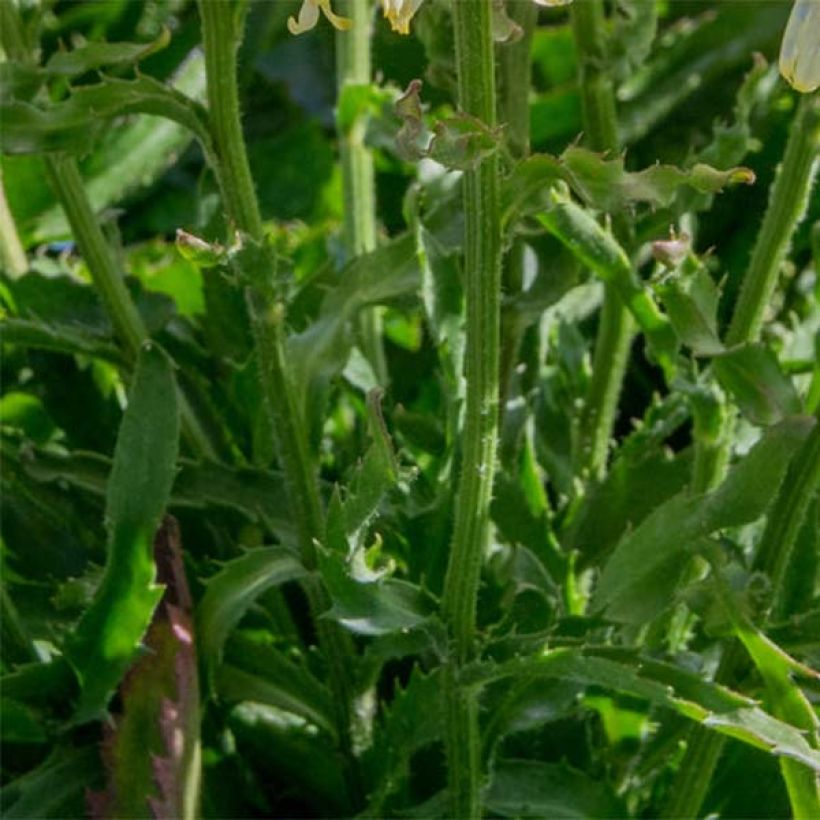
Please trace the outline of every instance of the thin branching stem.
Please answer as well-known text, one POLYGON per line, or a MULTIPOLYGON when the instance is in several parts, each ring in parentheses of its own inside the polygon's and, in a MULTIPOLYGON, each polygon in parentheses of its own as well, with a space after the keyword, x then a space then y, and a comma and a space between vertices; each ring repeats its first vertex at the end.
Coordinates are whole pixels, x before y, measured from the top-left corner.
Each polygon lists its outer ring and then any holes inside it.
MULTIPOLYGON (((606 470, 607 457, 634 330, 634 321, 612 285, 606 285, 593 358, 591 377, 578 429, 578 465, 580 472, 586 472, 593 478, 601 478, 606 470)), ((572 24, 579 55, 581 97, 585 138, 593 150, 614 153, 620 149, 613 83, 606 66, 606 38, 603 0, 585 0, 572 5, 572 24)), ((620 241, 627 245, 631 228, 621 215, 615 215, 613 227, 620 241)))

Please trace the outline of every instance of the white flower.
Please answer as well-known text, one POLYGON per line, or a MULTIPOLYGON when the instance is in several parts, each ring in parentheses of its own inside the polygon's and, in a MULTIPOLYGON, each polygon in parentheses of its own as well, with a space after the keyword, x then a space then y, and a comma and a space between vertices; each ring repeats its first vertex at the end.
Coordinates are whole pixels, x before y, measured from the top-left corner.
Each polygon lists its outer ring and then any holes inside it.
POLYGON ((288 29, 292 34, 297 35, 314 28, 318 21, 320 9, 334 27, 340 30, 346 30, 350 28, 352 22, 347 18, 336 15, 331 8, 331 0, 303 0, 297 19, 291 16, 288 20, 288 29))
POLYGON ((820 0, 795 0, 782 43, 779 64, 781 74, 798 91, 809 93, 820 87, 820 0))
POLYGON ((403 34, 408 34, 410 21, 424 0, 382 0, 384 15, 390 22, 393 30, 403 34))
POLYGON ((571 0, 533 0, 538 5, 550 7, 555 7, 559 6, 568 5, 573 1, 571 0))

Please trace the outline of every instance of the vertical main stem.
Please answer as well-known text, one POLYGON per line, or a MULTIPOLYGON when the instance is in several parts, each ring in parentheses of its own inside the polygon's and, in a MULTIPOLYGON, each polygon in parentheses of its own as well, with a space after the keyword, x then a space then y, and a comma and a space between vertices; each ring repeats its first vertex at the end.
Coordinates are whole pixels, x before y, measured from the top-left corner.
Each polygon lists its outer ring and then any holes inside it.
MULTIPOLYGON (((453 640, 453 656, 446 671, 446 741, 451 815, 460 818, 480 817, 480 783, 478 741, 478 709, 474 694, 461 688, 458 682, 459 667, 470 657, 476 632, 476 608, 481 566, 489 531, 489 512, 495 466, 498 418, 500 324, 501 244, 498 191, 498 158, 492 155, 464 174, 466 331, 466 398, 462 469, 456 496, 455 525, 441 606, 453 640)), ((458 0, 453 7, 460 108, 492 128, 496 122, 495 65, 492 29, 492 0, 458 0)))
MULTIPOLYGON (((598 332, 593 356, 592 373, 580 421, 578 443, 578 467, 596 480, 605 474, 610 439, 612 434, 634 329, 633 320, 613 287, 606 284, 598 332)), ((579 56, 583 122, 586 139, 593 150, 616 153, 620 148, 618 136, 614 89, 606 68, 605 20, 603 0, 580 0, 571 6, 572 23, 579 56)), ((630 227, 622 215, 615 215, 613 221, 616 234, 622 243, 629 238, 630 227)))
MULTIPOLYGON (((352 122, 346 122, 337 116, 337 128, 342 175, 343 199, 343 235, 347 261, 375 249, 377 240, 375 174, 372 152, 365 144, 366 118, 362 112, 357 112, 352 122)), ((372 0, 347 0, 338 10, 352 21, 350 29, 336 33, 338 92, 340 104, 348 86, 361 86, 371 83, 371 46, 372 0)), ((382 341, 382 322, 380 308, 372 307, 360 312, 358 319, 358 334, 360 347, 382 385, 387 382, 387 369, 382 341)))
MULTIPOLYGON (((500 231, 497 157, 492 155, 464 174, 464 199, 466 230, 465 277, 467 320, 466 361, 466 402, 462 468, 457 495, 455 526, 445 584, 443 606, 450 624, 458 658, 464 661, 469 655, 475 632, 476 597, 483 554, 488 534, 490 501, 493 481, 497 435, 500 283, 500 231)), ((495 125, 494 59, 491 26, 491 0, 463 0, 453 4, 461 108, 491 127, 495 125)))
MULTIPOLYGON (((302 559, 308 569, 316 568, 315 541, 324 538, 324 516, 316 468, 311 457, 307 432, 300 414, 286 357, 285 306, 277 301, 271 289, 254 285, 247 288, 245 294, 256 347, 262 392, 271 417, 286 482, 288 500, 296 521, 302 559)), ((263 228, 241 127, 237 80, 237 52, 241 37, 241 4, 216 0, 199 0, 205 56, 210 122, 216 148, 217 174, 228 216, 238 229, 260 243, 264 241, 263 228)), ((327 663, 341 746, 346 755, 354 803, 360 796, 351 732, 353 698, 355 694, 353 662, 354 650, 349 635, 336 623, 321 617, 330 604, 325 588, 315 575, 304 585, 320 646, 327 663)))

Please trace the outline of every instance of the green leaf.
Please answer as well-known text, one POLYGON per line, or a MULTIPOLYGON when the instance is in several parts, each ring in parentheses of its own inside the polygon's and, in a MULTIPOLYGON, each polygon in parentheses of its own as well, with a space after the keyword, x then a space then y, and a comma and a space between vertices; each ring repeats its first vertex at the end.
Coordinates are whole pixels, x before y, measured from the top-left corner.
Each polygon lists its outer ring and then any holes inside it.
POLYGON ((46 818, 59 819, 80 816, 85 810, 85 790, 98 778, 100 769, 98 751, 94 745, 81 748, 59 747, 38 767, 4 786, 0 792, 0 809, 4 818, 39 820, 46 818))
POLYGON ((0 149, 5 153, 20 154, 62 151, 71 153, 84 154, 90 151, 110 120, 128 114, 150 114, 171 119, 187 129, 199 139, 207 156, 212 156, 212 148, 206 113, 203 107, 183 94, 147 76, 141 76, 133 80, 105 78, 98 84, 76 88, 68 99, 44 109, 19 101, 0 105, 0 116, 4 124, 0 137, 0 149))
POLYGON ((158 524, 168 502, 174 477, 179 435, 179 421, 176 385, 170 360, 157 345, 146 343, 140 352, 128 405, 120 429, 106 495, 106 519, 109 536, 105 575, 94 600, 82 618, 66 647, 66 654, 80 678, 81 691, 74 717, 76 723, 88 721, 102 714, 114 689, 134 659, 162 592, 154 583, 155 569, 151 547, 158 524))
POLYGON ((38 744, 45 742, 47 738, 45 728, 32 709, 4 694, 0 699, 0 739, 5 743, 38 744))
MULTIPOLYGON (((205 510, 211 507, 233 509, 253 521, 261 521, 271 529, 286 543, 295 543, 295 530, 285 499, 284 481, 279 473, 247 468, 233 468, 210 462, 197 463, 181 459, 169 503, 172 508, 205 510)), ((28 446, 20 455, 25 472, 37 481, 46 482, 62 481, 95 495, 104 495, 111 464, 106 457, 94 453, 76 452, 64 455, 28 446)))
POLYGON ((386 304, 418 293, 420 278, 413 237, 407 233, 370 253, 359 256, 340 272, 338 283, 323 300, 318 318, 307 329, 288 338, 288 354, 297 394, 302 397, 300 409, 303 418, 314 419, 324 405, 323 398, 330 380, 341 372, 353 346, 352 322, 360 309, 373 304, 386 304))
POLYGON ((549 192, 549 201, 537 215, 538 222, 562 243, 582 263, 603 281, 612 284, 644 334, 651 351, 669 378, 674 374, 678 340, 667 317, 660 311, 651 294, 639 278, 627 254, 609 230, 604 229, 590 212, 573 201, 565 185, 560 185, 549 192))
POLYGON ((484 807, 490 812, 505 817, 552 817, 584 820, 596 817, 625 817, 624 808, 617 799, 611 786, 593 779, 583 772, 573 769, 564 763, 544 763, 531 760, 506 759, 498 761, 493 768, 489 784, 483 796, 484 807))
POLYGON ((645 203, 655 207, 667 207, 672 204, 680 188, 702 193, 716 193, 731 185, 755 183, 755 175, 749 168, 739 167, 721 171, 703 163, 697 163, 691 169, 683 170, 673 166, 657 164, 638 172, 627 172, 623 155, 613 159, 578 146, 570 146, 558 157, 542 154, 536 154, 518 163, 506 181, 502 193, 502 206, 505 223, 511 224, 523 216, 541 210, 545 204, 545 192, 558 181, 563 181, 590 207, 613 214, 627 209, 635 203, 645 203))
POLYGON ((408 776, 409 761, 416 751, 440 739, 443 734, 443 711, 441 673, 437 670, 425 675, 418 667, 414 667, 405 687, 398 686, 392 701, 378 721, 374 731, 373 745, 365 754, 364 763, 375 788, 369 799, 368 809, 375 817, 383 814, 382 806, 392 793, 399 789, 408 776))
POLYGON ((340 541, 344 541, 342 552, 348 553, 348 539, 355 549, 362 547, 369 524, 376 514, 380 504, 386 493, 398 483, 400 476, 399 464, 394 453, 392 442, 384 421, 380 404, 382 391, 375 389, 369 393, 367 401, 369 429, 373 441, 361 462, 357 467, 347 486, 344 500, 337 496, 338 503, 332 504, 328 512, 328 531, 335 534, 328 536, 328 544, 340 545, 340 541), (343 531, 344 539, 338 538, 343 531))
POLYGON ((617 621, 636 624, 648 621, 672 603, 677 585, 698 542, 717 530, 750 523, 762 515, 773 498, 785 474, 792 456, 813 427, 811 418, 798 417, 771 428, 742 460, 733 467, 722 484, 711 493, 696 495, 682 492, 659 506, 633 531, 622 537, 604 567, 593 597, 592 608, 617 621))
MULTIPOLYGON (((795 673, 820 682, 820 674, 794 660, 756 628, 743 612, 733 592, 723 578, 719 566, 713 562, 714 579, 718 588, 718 597, 730 618, 736 635, 744 645, 766 686, 768 706, 774 715, 804 731, 810 743, 817 747, 819 722, 811 704, 793 678, 795 673)), ((820 800, 816 775, 806 766, 792 760, 785 759, 780 762, 794 816, 810 818, 820 814, 820 800)))
POLYGON ((708 271, 693 257, 687 256, 682 265, 667 277, 656 288, 664 307, 681 342, 691 348, 695 355, 710 356, 722 353, 724 349, 718 334, 717 319, 719 292, 708 271))
POLYGON ((304 663, 292 660, 265 640, 237 631, 228 641, 225 650, 225 658, 216 675, 216 690, 219 698, 229 703, 247 701, 267 704, 301 716, 333 737, 337 736, 333 703, 327 687, 318 681, 304 663))
POLYGON ((758 707, 753 700, 717 684, 706 681, 699 675, 671 665, 632 655, 627 651, 606 647, 569 647, 543 651, 539 657, 523 658, 496 664, 478 662, 466 668, 462 674, 462 685, 484 686, 492 682, 527 675, 555 678, 633 695, 673 710, 685 717, 721 733, 735 738, 779 757, 797 761, 820 772, 820 752, 811 747, 800 730, 773 717, 758 707))
MULTIPOLYGON (((120 126, 107 129, 101 139, 97 149, 81 166, 85 190, 96 213, 121 202, 127 197, 143 190, 156 181, 163 171, 179 159, 194 137, 194 132, 176 120, 148 115, 136 115, 120 126)), ((204 55, 199 51, 194 51, 184 61, 172 79, 173 89, 200 103, 205 97, 204 55)), ((27 225, 31 242, 44 242, 71 235, 64 211, 56 204, 39 214, 27 225)))
POLYGON ((367 566, 364 549, 357 550, 348 558, 338 552, 320 548, 318 554, 320 571, 334 606, 323 616, 335 619, 354 633, 372 636, 411 630, 424 624, 434 613, 433 601, 417 586, 408 582, 384 576, 384 572, 375 572, 367 566))
POLYGON ((217 574, 207 581, 205 593, 197 609, 197 632, 200 637, 200 648, 202 660, 212 675, 220 661, 224 645, 230 633, 261 594, 272 587, 304 578, 307 573, 293 553, 282 547, 271 547, 251 550, 239 557, 225 563, 217 574))
POLYGON ((771 348, 761 343, 754 343, 736 347, 714 358, 713 369, 720 384, 735 398, 742 412, 753 424, 766 426, 778 423, 788 416, 801 412, 801 403, 791 379, 783 373, 776 356, 771 348))
POLYGON ((43 69, 49 74, 70 77, 80 75, 92 70, 109 66, 135 63, 166 47, 170 41, 170 31, 164 27, 156 41, 148 43, 110 42, 89 42, 67 51, 61 50, 53 53, 43 69))
POLYGON ((4 343, 31 349, 51 350, 62 353, 84 355, 105 360, 117 364, 123 364, 123 353, 113 344, 101 339, 94 334, 88 333, 84 328, 61 325, 47 324, 33 320, 20 319, 4 316, 0 321, 4 343))

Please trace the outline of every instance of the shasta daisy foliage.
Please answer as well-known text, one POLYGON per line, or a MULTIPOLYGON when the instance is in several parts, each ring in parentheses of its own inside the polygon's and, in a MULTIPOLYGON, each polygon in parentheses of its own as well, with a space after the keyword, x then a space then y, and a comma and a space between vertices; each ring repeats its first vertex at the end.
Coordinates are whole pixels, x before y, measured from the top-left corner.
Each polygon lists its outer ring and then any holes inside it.
POLYGON ((54 3, 0 0, 0 217, 2 358, 2 812, 6 817, 573 816, 818 816, 817 645, 820 448, 818 116, 818 4, 727 0, 669 4, 652 0, 155 0, 54 3))

